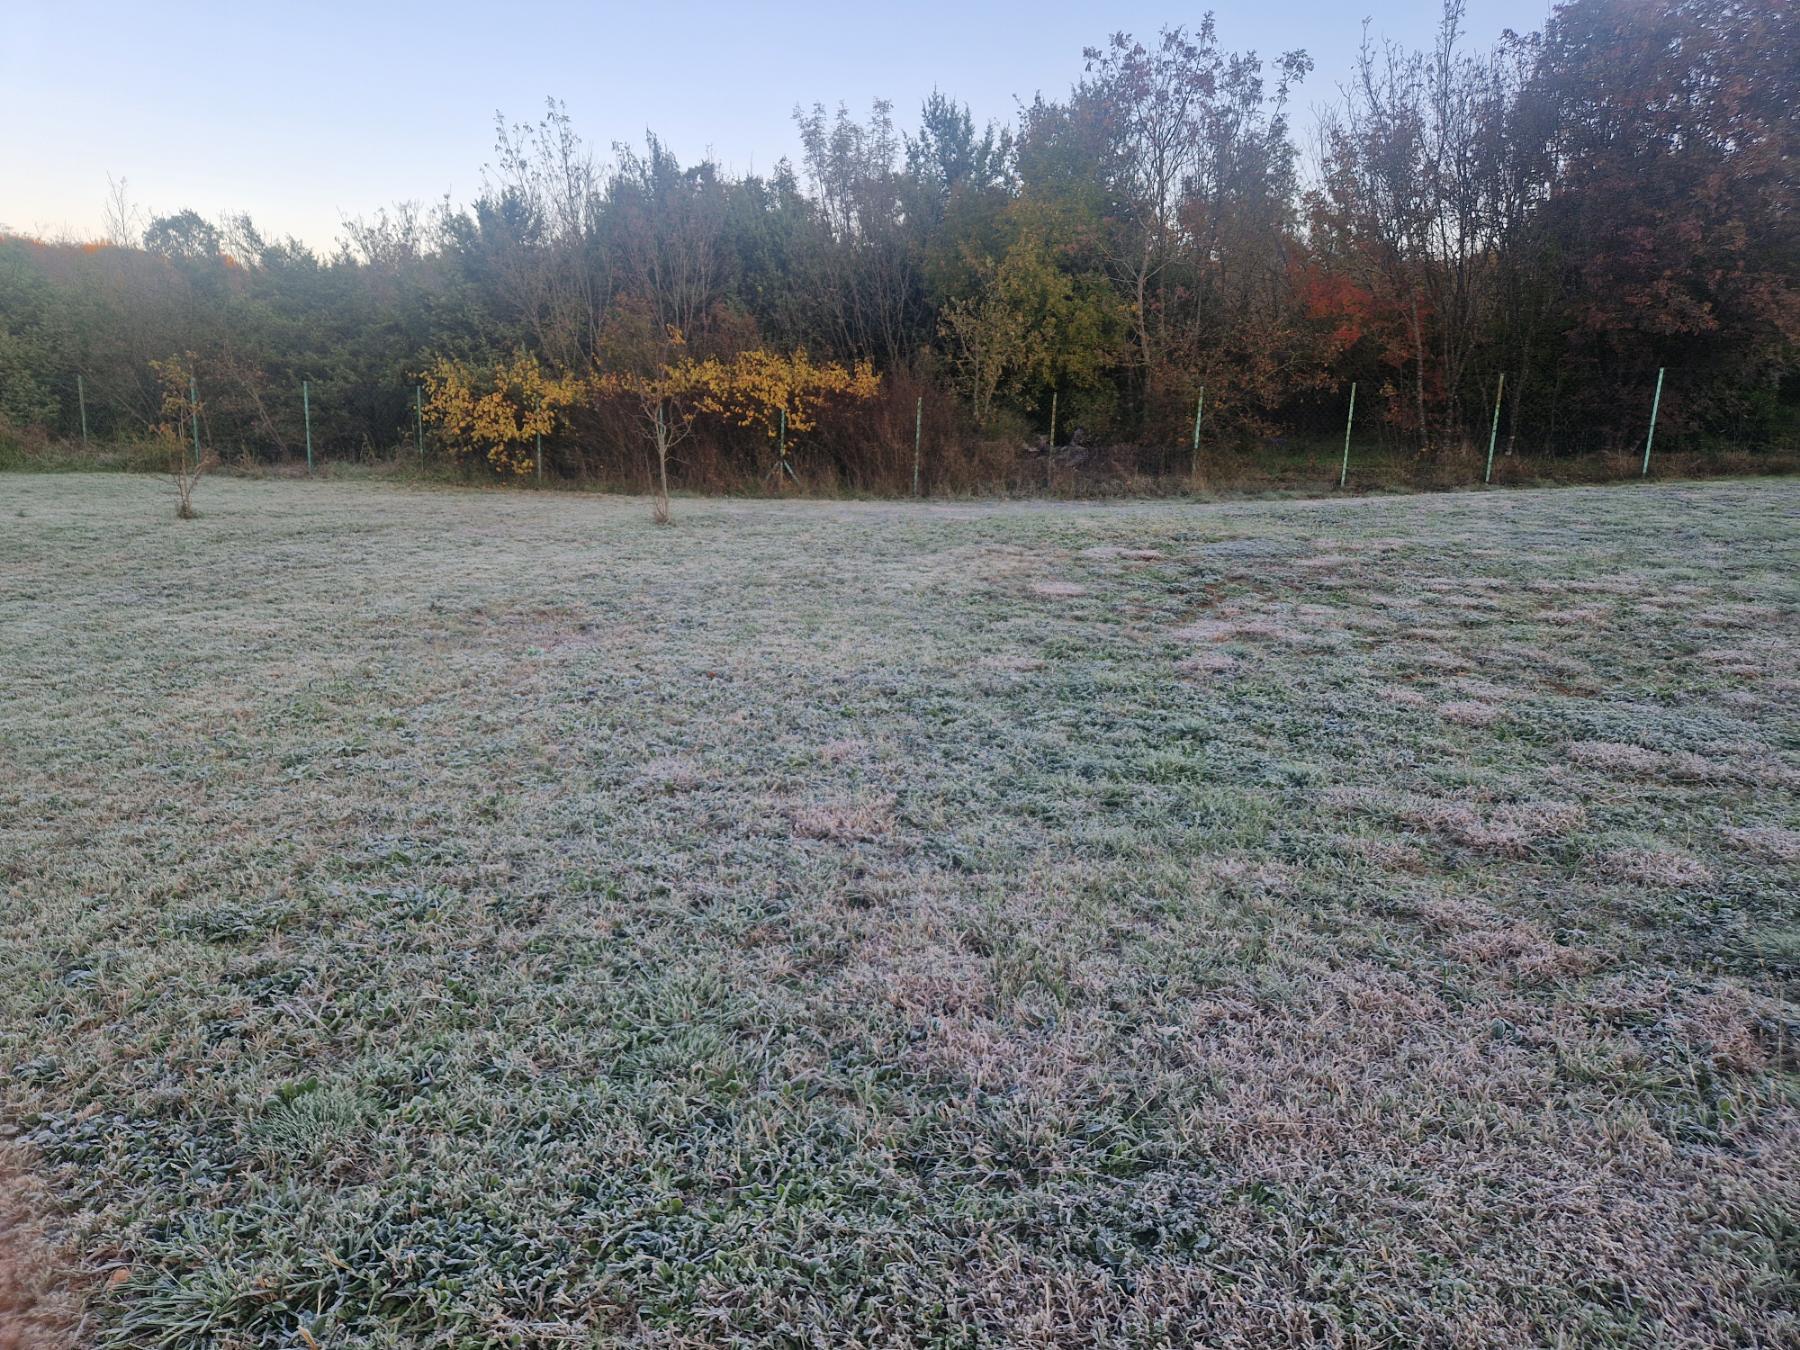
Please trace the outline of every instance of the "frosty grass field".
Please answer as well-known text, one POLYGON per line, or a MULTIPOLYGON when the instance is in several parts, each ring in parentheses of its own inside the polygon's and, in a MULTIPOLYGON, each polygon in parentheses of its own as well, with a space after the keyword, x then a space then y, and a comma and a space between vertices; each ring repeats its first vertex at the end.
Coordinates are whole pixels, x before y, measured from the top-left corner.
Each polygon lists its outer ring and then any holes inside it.
POLYGON ((17 1335, 136 1346, 818 1343, 1794 1344, 1800 1333, 1800 1093, 1795 1054, 1796 869, 1800 859, 1800 480, 1217 505, 677 501, 675 527, 656 529, 641 499, 208 479, 190 524, 142 477, 0 476, 0 1313, 17 1335))

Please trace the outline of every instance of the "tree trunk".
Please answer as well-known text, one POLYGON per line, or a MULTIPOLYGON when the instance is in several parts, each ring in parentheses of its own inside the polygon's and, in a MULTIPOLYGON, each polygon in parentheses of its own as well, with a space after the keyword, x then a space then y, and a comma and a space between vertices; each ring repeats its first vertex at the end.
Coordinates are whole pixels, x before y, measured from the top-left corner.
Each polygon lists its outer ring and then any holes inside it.
POLYGON ((658 524, 667 524, 670 518, 667 476, 667 463, 669 448, 669 433, 663 404, 659 399, 655 409, 655 437, 658 462, 659 484, 658 498, 653 510, 653 517, 658 524))

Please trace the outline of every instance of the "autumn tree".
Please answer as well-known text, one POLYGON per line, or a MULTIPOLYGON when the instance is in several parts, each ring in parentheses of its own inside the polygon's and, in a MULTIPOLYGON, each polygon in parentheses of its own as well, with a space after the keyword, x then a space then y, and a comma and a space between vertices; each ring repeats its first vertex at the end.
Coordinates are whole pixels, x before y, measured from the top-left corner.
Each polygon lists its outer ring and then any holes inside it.
POLYGON ((1289 252, 1295 233, 1295 153, 1285 116, 1289 90, 1312 65, 1300 50, 1282 54, 1270 68, 1253 54, 1225 51, 1210 15, 1194 28, 1164 28, 1151 43, 1120 33, 1086 53, 1086 76, 1061 107, 1040 101, 1028 108, 1018 156, 1025 193, 1095 218, 1105 264, 1128 314, 1129 356, 1117 371, 1142 423, 1167 435, 1173 405, 1190 406, 1197 384, 1230 393, 1217 402, 1230 418, 1247 422, 1317 376, 1300 358, 1311 350, 1297 341, 1289 252))
POLYGON ((600 401, 623 400, 651 444, 655 466, 653 518, 659 525, 671 523, 668 470, 673 450, 690 435, 704 387, 699 363, 689 354, 684 333, 673 325, 661 323, 641 304, 616 310, 586 385, 589 396, 600 401))
POLYGON ((1530 93, 1544 102, 1558 170, 1544 210, 1564 272, 1564 316, 1586 399, 1585 419, 1611 419, 1619 388, 1647 388, 1658 365, 1678 368, 1681 393, 1671 390, 1669 416, 1729 418, 1757 405, 1772 409, 1777 383, 1800 366, 1800 215, 1795 208, 1796 105, 1800 105, 1800 13, 1784 0, 1575 0, 1558 8, 1546 29, 1530 93))
POLYGON ((486 368, 441 357, 422 372, 425 395, 423 414, 454 454, 480 454, 495 471, 516 477, 527 475, 536 468, 535 447, 540 437, 555 434, 561 413, 581 396, 580 382, 567 373, 550 371, 530 353, 517 352, 510 359, 486 368))
POLYGON ((694 373, 699 385, 698 406, 734 426, 755 430, 766 445, 776 448, 778 457, 769 472, 798 482, 788 445, 815 430, 824 411, 833 405, 871 399, 879 390, 880 378, 869 361, 848 365, 815 362, 803 348, 786 353, 754 349, 740 352, 727 361, 707 360, 694 373))
POLYGON ((942 321, 954 366, 978 427, 987 425, 995 397, 1004 389, 1028 404, 1056 389, 1097 389, 1119 359, 1127 312, 1101 274, 1078 267, 1079 249, 1067 221, 1037 202, 1016 203, 1003 227, 1011 237, 999 262, 983 264, 979 292, 946 307, 942 321))

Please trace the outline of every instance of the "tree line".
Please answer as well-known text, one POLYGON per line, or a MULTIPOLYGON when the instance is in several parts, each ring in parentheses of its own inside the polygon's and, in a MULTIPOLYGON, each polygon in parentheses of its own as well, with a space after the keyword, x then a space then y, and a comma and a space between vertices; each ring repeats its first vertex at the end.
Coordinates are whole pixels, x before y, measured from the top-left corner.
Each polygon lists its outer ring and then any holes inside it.
POLYGON ((553 99, 537 122, 498 121, 496 154, 472 203, 404 204, 349 223, 333 253, 265 236, 247 216, 208 220, 191 210, 145 219, 117 189, 102 240, 0 239, 0 426, 97 437, 185 436, 196 417, 209 444, 230 455, 294 457, 306 432, 296 391, 308 382, 312 438, 324 453, 385 453, 420 436, 480 473, 534 470, 625 479, 658 468, 693 486, 732 485, 780 471, 879 490, 906 481, 917 435, 975 479, 1046 434, 1127 448, 1140 472, 1182 471, 1201 390, 1209 439, 1251 455, 1263 438, 1340 427, 1345 389, 1359 385, 1358 422, 1429 460, 1487 433, 1497 379, 1507 375, 1503 447, 1547 455, 1625 448, 1641 439, 1656 370, 1671 368, 1659 437, 1715 436, 1760 446, 1792 438, 1800 399, 1793 158, 1800 23, 1787 0, 1569 0, 1537 31, 1468 47, 1461 0, 1448 0, 1436 42, 1425 51, 1364 39, 1354 77, 1301 143, 1289 98, 1312 64, 1301 50, 1266 59, 1225 48, 1212 18, 1141 41, 1121 33, 1085 53, 1083 75, 1063 97, 1035 96, 1009 124, 977 127, 965 105, 934 92, 908 130, 880 100, 865 114, 796 107, 801 162, 734 178, 710 160, 684 166, 656 137, 597 156, 553 99))

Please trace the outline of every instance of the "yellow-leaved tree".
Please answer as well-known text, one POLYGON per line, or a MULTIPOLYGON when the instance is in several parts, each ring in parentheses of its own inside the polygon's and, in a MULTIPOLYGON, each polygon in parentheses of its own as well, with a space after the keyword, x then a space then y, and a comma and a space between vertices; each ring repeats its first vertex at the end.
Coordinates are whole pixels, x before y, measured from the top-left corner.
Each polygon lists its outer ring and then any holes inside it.
POLYGON ((862 361, 849 368, 837 363, 815 364, 801 348, 789 354, 760 349, 741 352, 728 361, 709 360, 695 365, 694 376, 700 383, 696 403, 700 410, 718 415, 735 426, 760 429, 777 448, 779 456, 771 471, 798 479, 787 454, 788 441, 814 430, 820 413, 834 401, 857 401, 875 397, 881 381, 870 362, 862 361))
MULTIPOLYGON (((689 433, 700 410, 698 396, 708 382, 701 370, 714 362, 697 362, 684 355, 661 361, 652 372, 597 369, 589 383, 590 390, 600 398, 621 397, 634 404, 655 451, 658 477, 652 518, 659 524, 670 524, 671 512, 668 486, 668 465, 671 452, 689 433)), ((678 336, 673 345, 680 346, 678 336)))
POLYGON ((738 427, 759 428, 779 452, 773 471, 799 480, 786 454, 789 440, 815 430, 819 414, 834 400, 861 400, 875 396, 881 379, 867 361, 850 368, 835 363, 815 364, 802 349, 789 354, 757 349, 741 352, 728 360, 689 357, 680 331, 667 328, 652 350, 640 339, 635 345, 619 343, 611 358, 618 366, 599 364, 588 385, 596 398, 625 398, 633 404, 655 449, 657 478, 654 517, 660 524, 669 522, 668 469, 671 450, 690 433, 698 416, 708 413, 738 427))
POLYGON ((161 408, 162 420, 153 431, 168 453, 170 482, 176 494, 176 516, 184 520, 194 518, 193 491, 198 481, 217 460, 210 452, 203 457, 198 450, 199 439, 194 427, 203 417, 203 405, 194 400, 194 353, 159 360, 151 359, 148 364, 156 376, 162 393, 161 408), (189 459, 188 448, 190 434, 196 447, 194 457, 189 459))
POLYGON ((537 438, 555 432, 559 412, 579 400, 583 382, 570 374, 546 370, 534 355, 520 351, 511 360, 488 368, 441 357, 422 373, 426 396, 423 410, 453 454, 481 453, 498 472, 522 476, 535 469, 537 438))

